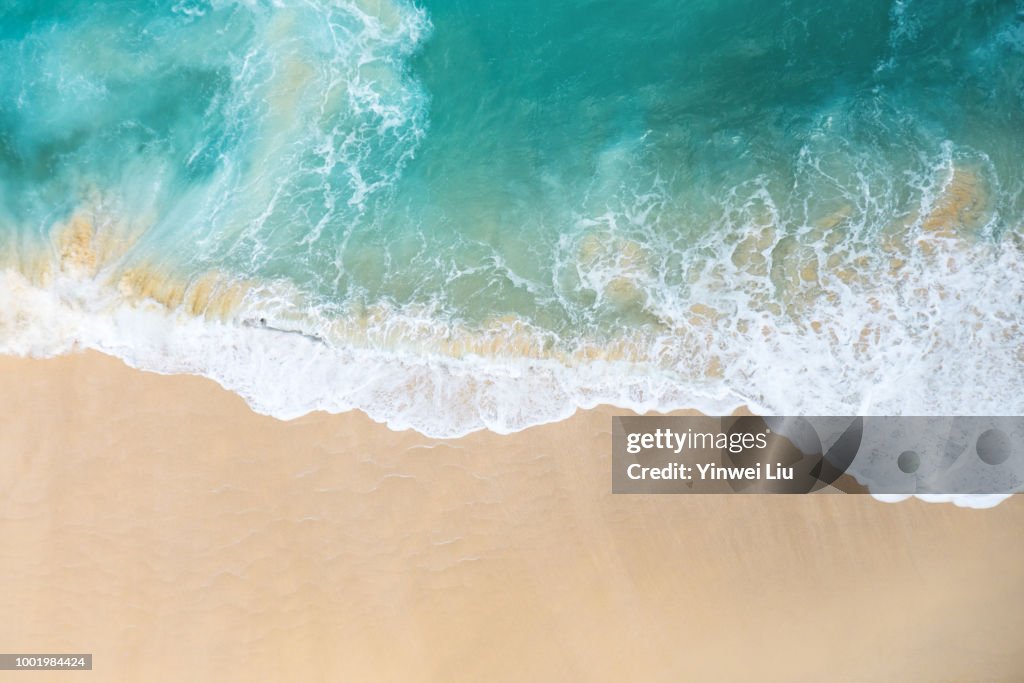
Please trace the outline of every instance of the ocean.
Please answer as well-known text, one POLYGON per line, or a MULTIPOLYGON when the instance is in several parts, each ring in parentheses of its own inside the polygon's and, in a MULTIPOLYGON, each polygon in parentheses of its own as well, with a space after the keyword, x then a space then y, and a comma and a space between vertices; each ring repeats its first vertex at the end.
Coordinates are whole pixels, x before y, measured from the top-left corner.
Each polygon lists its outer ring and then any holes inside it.
POLYGON ((241 395, 258 411, 287 419, 309 412, 359 409, 394 428, 449 438, 482 428, 509 433, 603 403, 640 411, 694 408, 718 414, 742 405, 773 414, 1024 414, 1024 2, 989 0, 750 1, 468 0, 64 1, 0 0, 0 353, 45 356, 93 347, 149 371, 204 374, 241 395))

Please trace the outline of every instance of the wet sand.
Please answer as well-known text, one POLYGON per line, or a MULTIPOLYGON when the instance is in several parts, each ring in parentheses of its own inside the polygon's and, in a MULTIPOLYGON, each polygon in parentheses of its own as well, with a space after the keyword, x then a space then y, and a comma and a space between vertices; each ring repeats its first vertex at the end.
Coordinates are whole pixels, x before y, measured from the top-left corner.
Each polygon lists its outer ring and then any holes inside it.
POLYGON ((482 432, 457 440, 428 439, 412 432, 393 432, 358 413, 282 421, 254 414, 241 399, 203 378, 142 373, 94 352, 47 360, 0 358, 0 645, 5 652, 92 652, 92 673, 9 673, 0 679, 136 681, 526 681, 530 680, 1019 681, 1024 675, 1024 501, 1019 496, 989 511, 910 501, 892 506, 864 496, 611 496, 610 489, 610 409, 581 412, 569 420, 505 437, 482 432))

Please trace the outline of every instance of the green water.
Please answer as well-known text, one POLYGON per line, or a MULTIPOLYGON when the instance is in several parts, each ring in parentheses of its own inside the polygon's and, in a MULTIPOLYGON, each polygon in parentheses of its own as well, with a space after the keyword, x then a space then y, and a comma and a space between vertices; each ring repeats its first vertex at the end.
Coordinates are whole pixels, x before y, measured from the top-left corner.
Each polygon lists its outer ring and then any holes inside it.
MULTIPOLYGON (((888 234, 909 243, 952 178, 968 172, 978 208, 970 226, 949 226, 988 246, 988 264, 972 261, 978 273, 994 272, 1003 249, 1020 233, 1024 204, 1024 6, 1019 2, 979 1, 754 2, 472 1, 271 3, 199 2, 4 2, 0 9, 0 224, 8 254, 49 244, 62 223, 82 208, 116 216, 133 241, 108 269, 156 266, 187 282, 208 272, 289 289, 263 312, 251 304, 246 314, 288 319, 301 332, 309 310, 335 320, 380 306, 429 319, 433 335, 486 328, 497 319, 519 319, 569 351, 582 340, 602 344, 626 337, 680 340, 698 302, 730 315, 697 349, 736 362, 751 346, 748 330, 767 325, 783 335, 775 358, 807 356, 811 335, 791 310, 797 293, 845 341, 857 332, 841 312, 824 310, 846 294, 844 282, 785 285, 785 249, 814 253, 818 272, 869 262, 879 267, 856 286, 862 302, 882 275, 888 234), (735 244, 770 224, 765 272, 734 255, 735 244), (821 225, 843 233, 825 243, 821 225)), ((921 302, 921 321, 901 320, 893 335, 922 346, 939 330, 967 323, 921 302)), ((1020 311, 1012 305, 981 317, 1001 321, 988 344, 1001 344, 1020 311)), ((914 309, 914 296, 890 290, 876 293, 895 311, 914 309)), ((744 382, 774 362, 744 358, 744 382)), ((962 299, 983 297, 980 282, 962 278, 962 299)), ((679 364, 679 348, 660 354, 660 367, 671 370, 679 364)), ((928 265, 914 275, 927 290, 928 265)), ((690 371, 664 381, 685 383, 690 371)), ((871 373, 886 364, 876 354, 871 373)))

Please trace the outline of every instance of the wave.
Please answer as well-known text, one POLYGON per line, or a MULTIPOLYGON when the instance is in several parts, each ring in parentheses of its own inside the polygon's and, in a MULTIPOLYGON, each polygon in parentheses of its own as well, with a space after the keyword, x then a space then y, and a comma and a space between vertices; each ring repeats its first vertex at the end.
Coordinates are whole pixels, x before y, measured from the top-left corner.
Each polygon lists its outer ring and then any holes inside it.
MULTIPOLYGON (((439 4, 443 44, 429 44, 435 28, 423 7, 401 1, 182 2, 131 14, 102 1, 71 17, 56 17, 43 5, 0 43, 0 58, 14 66, 0 77, 0 353, 45 356, 91 347, 153 372, 203 374, 244 397, 256 411, 280 417, 358 409, 392 428, 451 438, 481 429, 510 433, 604 403, 641 412, 692 408, 724 414, 744 405, 762 414, 1021 414, 1022 216, 1024 185, 1012 143, 1019 135, 1019 21, 999 15, 979 22, 969 47, 945 41, 954 7, 887 2, 888 38, 874 45, 874 21, 854 22, 830 63, 811 34, 855 17, 822 12, 814 3, 765 14, 787 27, 705 45, 679 75, 646 57, 616 81, 596 67, 581 76, 579 57, 592 55, 588 32, 558 33, 560 22, 538 5, 551 31, 509 31, 503 24, 526 16, 517 2, 493 7, 494 21, 439 4), (488 41, 525 40, 500 60, 488 59, 488 41), (958 76, 933 78, 948 56, 958 76), (535 73, 548 56, 566 72, 535 73), (793 62, 772 60, 780 43, 793 62)), ((600 65, 611 74, 639 54, 640 36, 614 30, 600 65)), ((696 8, 673 28, 736 18, 714 8, 696 8)), ((675 29, 656 34, 658 50, 677 45, 675 29)), ((590 10, 567 5, 562 20, 572 25, 590 10)))
POLYGON ((919 205, 898 223, 867 236, 854 225, 860 210, 847 206, 795 231, 780 228, 768 194, 756 192, 735 209, 743 213, 738 229, 695 244, 687 257, 687 287, 661 286, 655 247, 596 229, 583 234, 570 250, 578 278, 597 293, 597 303, 653 320, 606 335, 562 335, 513 315, 495 315, 480 325, 453 318, 443 308, 386 303, 325 308, 288 280, 254 280, 214 271, 185 279, 166 269, 127 264, 118 256, 131 246, 116 217, 86 210, 57 228, 48 246, 7 266, 0 282, 0 353, 51 355, 79 348, 99 349, 149 371, 206 375, 245 398, 256 411, 287 419, 315 410, 341 412, 357 408, 394 429, 411 428, 433 437, 457 437, 481 428, 506 433, 569 416, 577 409, 609 404, 641 412, 695 408, 710 413, 727 413, 742 405, 765 414, 1020 414, 1024 409, 1017 370, 1024 358, 1021 340, 1024 253, 1016 232, 992 239, 993 210, 982 168, 969 166, 948 147, 919 205))

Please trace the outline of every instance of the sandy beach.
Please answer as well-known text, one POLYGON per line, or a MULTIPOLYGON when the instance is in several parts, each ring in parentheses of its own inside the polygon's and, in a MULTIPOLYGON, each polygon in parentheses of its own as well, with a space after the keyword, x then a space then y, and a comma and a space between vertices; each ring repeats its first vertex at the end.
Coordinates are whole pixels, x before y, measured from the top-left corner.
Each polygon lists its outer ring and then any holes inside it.
POLYGON ((92 652, 93 672, 9 674, 3 680, 202 681, 625 681, 1019 681, 1024 673, 1024 543, 1024 502, 1018 497, 987 511, 912 501, 889 505, 864 496, 611 496, 610 487, 610 408, 579 413, 572 419, 507 436, 481 432, 453 441, 391 431, 360 414, 314 414, 288 423, 253 413, 239 397, 202 378, 143 373, 93 352, 46 360, 0 358, 0 458, 3 511, 0 520, 0 640, 5 652, 92 652))

